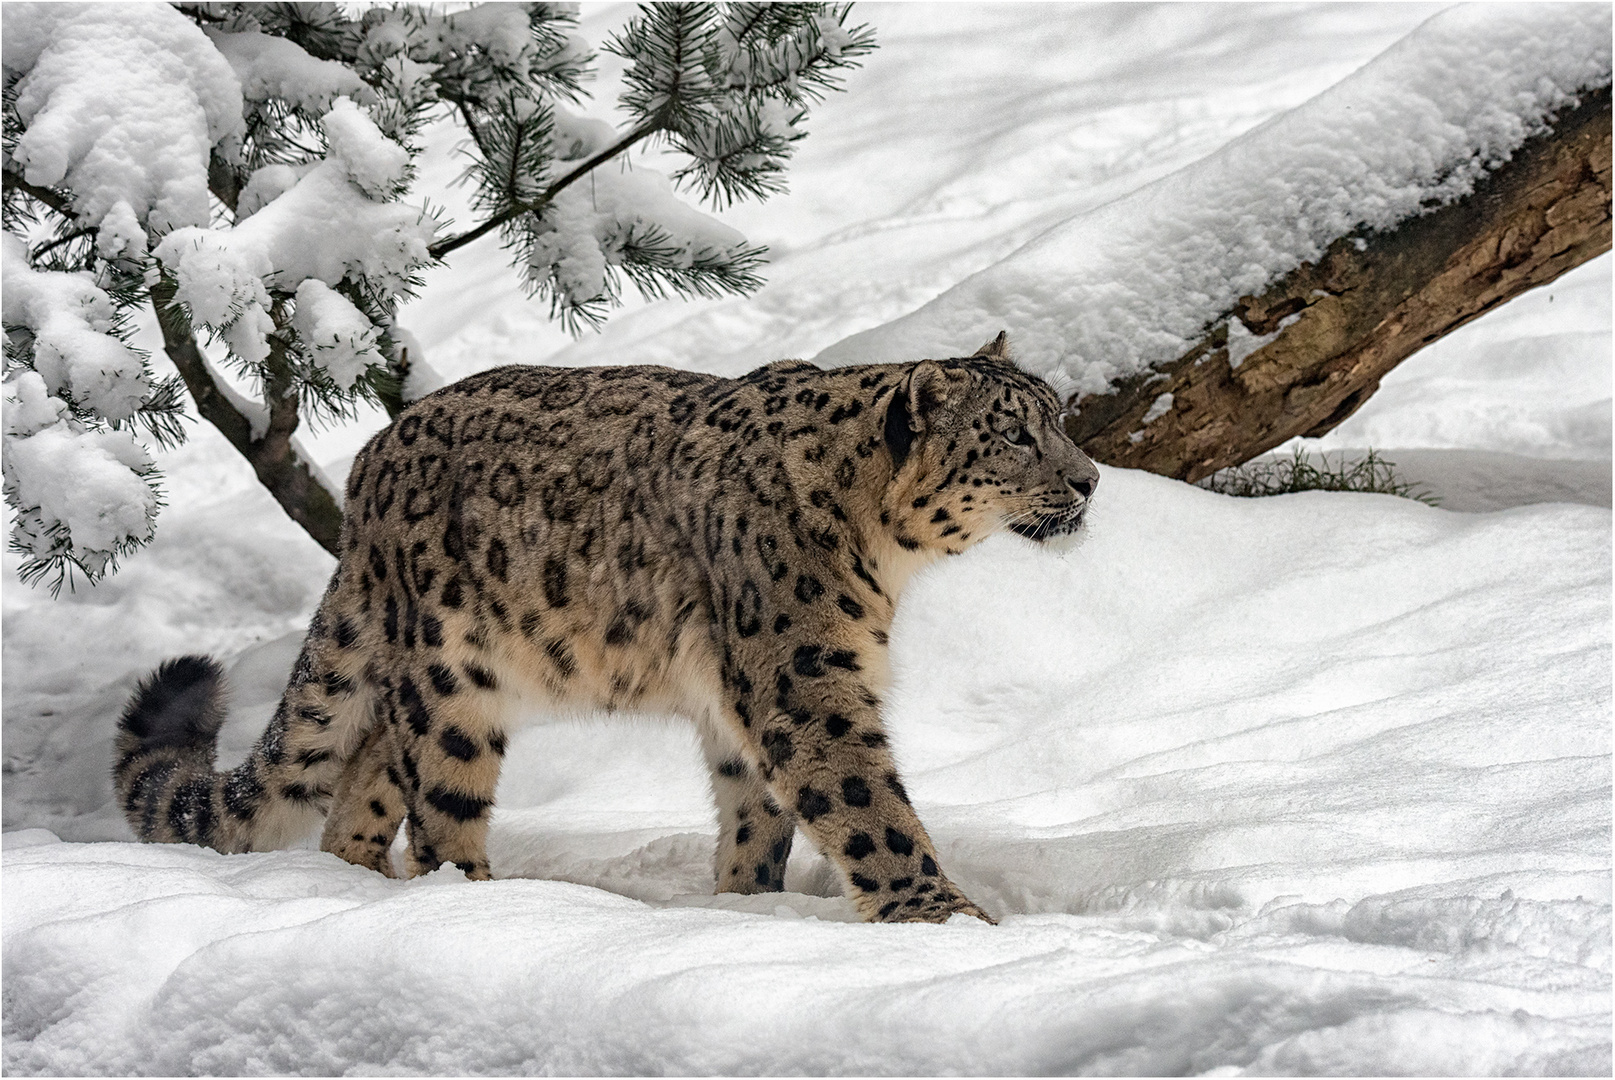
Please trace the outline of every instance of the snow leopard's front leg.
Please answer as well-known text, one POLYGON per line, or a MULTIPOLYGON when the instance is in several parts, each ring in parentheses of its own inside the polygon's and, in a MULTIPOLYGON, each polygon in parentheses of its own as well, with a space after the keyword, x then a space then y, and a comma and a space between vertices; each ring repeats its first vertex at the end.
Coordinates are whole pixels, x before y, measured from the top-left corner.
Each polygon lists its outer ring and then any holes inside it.
POLYGON ((711 770, 711 780, 719 814, 719 838, 714 863, 717 892, 749 894, 783 891, 784 875, 796 827, 796 814, 777 803, 757 769, 748 762, 744 753, 737 753, 732 741, 702 730, 703 753, 711 770))
POLYGON ((890 752, 880 716, 880 699, 862 677, 866 660, 841 627, 832 622, 798 618, 799 632, 782 636, 772 650, 736 649, 737 663, 727 682, 739 685, 737 716, 775 801, 796 815, 798 823, 824 854, 836 864, 859 912, 868 920, 942 922, 957 912, 993 921, 942 873, 931 839, 913 809, 890 752))

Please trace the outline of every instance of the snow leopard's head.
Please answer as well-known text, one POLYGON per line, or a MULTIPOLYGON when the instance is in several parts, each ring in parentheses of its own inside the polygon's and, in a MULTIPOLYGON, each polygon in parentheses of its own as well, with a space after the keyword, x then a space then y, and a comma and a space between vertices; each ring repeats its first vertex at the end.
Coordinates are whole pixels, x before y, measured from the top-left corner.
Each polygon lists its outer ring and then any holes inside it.
POLYGON ((1060 398, 1044 380, 1019 368, 1010 358, 1003 332, 971 357, 923 361, 910 367, 888 405, 884 432, 897 469, 883 502, 884 515, 902 547, 960 551, 1003 527, 1034 541, 1053 544, 1072 538, 1081 528, 1099 478, 1098 469, 1063 430, 1060 398))

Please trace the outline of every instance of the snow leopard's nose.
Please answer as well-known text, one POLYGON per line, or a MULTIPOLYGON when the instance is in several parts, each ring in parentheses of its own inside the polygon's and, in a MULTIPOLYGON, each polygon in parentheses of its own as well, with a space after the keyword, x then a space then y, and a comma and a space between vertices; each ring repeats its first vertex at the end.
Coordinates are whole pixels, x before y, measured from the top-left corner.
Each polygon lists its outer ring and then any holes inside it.
POLYGON ((1085 498, 1090 498, 1097 484, 1097 476, 1093 477, 1085 477, 1078 479, 1067 478, 1068 485, 1085 498))

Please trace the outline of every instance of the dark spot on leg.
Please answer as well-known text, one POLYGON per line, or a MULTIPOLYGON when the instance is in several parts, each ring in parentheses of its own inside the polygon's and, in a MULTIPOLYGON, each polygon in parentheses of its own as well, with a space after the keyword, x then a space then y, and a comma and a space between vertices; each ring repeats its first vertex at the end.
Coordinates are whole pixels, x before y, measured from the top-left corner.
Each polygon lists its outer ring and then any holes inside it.
POLYGON ((789 734, 779 730, 773 730, 764 734, 761 741, 762 747, 774 767, 782 766, 791 760, 795 753, 795 746, 789 734))
POLYGON ((437 787, 427 794, 426 801, 440 812, 459 821, 468 821, 480 818, 490 805, 489 801, 441 787, 437 787))
POLYGON ((439 734, 439 742, 444 752, 451 757, 464 761, 473 760, 480 752, 476 743, 457 727, 448 724, 439 734))
POLYGON ((832 805, 828 797, 810 786, 803 785, 799 790, 796 810, 798 814, 804 821, 811 822, 817 818, 831 811, 832 805))
POLYGON ((564 561, 552 556, 546 559, 543 574, 543 587, 546 599, 552 608, 561 608, 566 606, 569 601, 566 566, 564 561))
POLYGON ((857 832, 850 836, 844 848, 844 854, 853 859, 862 859, 877 850, 875 843, 867 833, 857 832))
POLYGON ((913 841, 909 836, 891 827, 887 827, 885 834, 886 845, 893 853, 904 856, 910 855, 913 851, 913 841))
POLYGON ((459 691, 458 682, 448 666, 441 663, 434 663, 428 666, 428 674, 435 690, 442 696, 451 696, 459 691))
POLYGON ((411 679, 406 676, 401 680, 398 692, 400 705, 404 708, 409 725, 416 734, 422 736, 428 734, 430 727, 430 715, 417 688, 411 679))
POLYGON ((871 792, 864 780, 859 777, 854 776, 844 778, 842 782, 842 792, 845 803, 850 807, 868 807, 871 803, 871 792))

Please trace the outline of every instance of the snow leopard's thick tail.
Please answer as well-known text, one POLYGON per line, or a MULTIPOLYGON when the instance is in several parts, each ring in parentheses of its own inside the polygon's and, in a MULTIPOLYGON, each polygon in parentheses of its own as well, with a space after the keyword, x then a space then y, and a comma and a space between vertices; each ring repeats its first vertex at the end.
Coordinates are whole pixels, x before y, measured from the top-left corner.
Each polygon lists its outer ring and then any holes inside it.
POLYGON ((323 819, 344 767, 371 724, 370 694, 352 669, 357 661, 351 640, 337 641, 323 631, 326 622, 317 615, 274 717, 242 764, 228 771, 214 771, 217 736, 225 714, 225 683, 222 667, 209 657, 189 656, 167 661, 142 682, 120 718, 113 775, 114 788, 131 827, 143 842, 196 843, 224 852, 263 851, 286 846, 309 834, 323 819))

